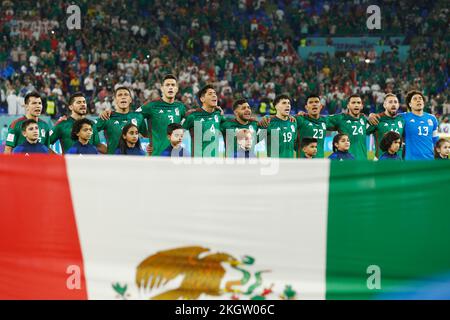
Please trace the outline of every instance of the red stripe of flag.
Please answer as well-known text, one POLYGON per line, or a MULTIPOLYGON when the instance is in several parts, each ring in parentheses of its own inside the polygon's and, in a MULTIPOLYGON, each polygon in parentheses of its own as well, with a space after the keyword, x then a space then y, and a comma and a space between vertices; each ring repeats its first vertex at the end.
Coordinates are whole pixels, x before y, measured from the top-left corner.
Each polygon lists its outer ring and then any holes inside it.
POLYGON ((71 197, 64 157, 41 155, 24 156, 20 155, 0 155, 0 299, 87 299, 86 283, 84 273, 82 256, 71 197))

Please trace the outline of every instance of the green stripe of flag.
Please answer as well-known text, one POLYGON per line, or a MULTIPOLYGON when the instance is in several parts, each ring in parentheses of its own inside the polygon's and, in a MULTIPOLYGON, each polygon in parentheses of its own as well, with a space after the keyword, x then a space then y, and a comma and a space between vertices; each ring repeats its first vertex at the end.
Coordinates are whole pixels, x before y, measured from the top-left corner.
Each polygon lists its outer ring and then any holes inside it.
MULTIPOLYGON (((449 208, 450 188, 450 162, 412 162, 406 163, 389 161, 376 163, 332 162, 330 173, 329 206, 327 247, 327 299, 363 299, 382 298, 383 294, 392 293, 400 294, 409 290, 403 288, 413 281, 450 272, 450 212, 449 208), (369 289, 367 283, 369 278, 374 272, 367 273, 368 266, 379 266, 381 275, 380 280, 381 289, 369 289)), ((377 284, 376 279, 372 277, 369 282, 372 286, 377 284)))

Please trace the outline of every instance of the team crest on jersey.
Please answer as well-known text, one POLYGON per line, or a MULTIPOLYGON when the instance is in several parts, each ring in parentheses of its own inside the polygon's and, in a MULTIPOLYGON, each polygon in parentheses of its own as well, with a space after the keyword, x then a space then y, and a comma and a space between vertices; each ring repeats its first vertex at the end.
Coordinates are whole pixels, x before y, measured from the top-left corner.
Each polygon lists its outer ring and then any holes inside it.
POLYGON ((428 121, 428 125, 432 126, 433 125, 433 121, 430 119, 428 119, 427 123, 428 121))
POLYGON ((219 122, 218 117, 217 115, 214 116, 215 122, 219 122))
POLYGON ((291 125, 291 128, 292 132, 295 132, 295 126, 293 125, 291 125))
POLYGON ((137 125, 137 121, 134 117, 131 121, 131 123, 135 125, 136 127, 137 125))
POLYGON ((324 123, 322 123, 322 127, 325 131, 326 129, 326 124, 324 123))
POLYGON ((402 122, 400 121, 398 121, 398 126, 399 128, 403 128, 402 122))
POLYGON ((45 129, 41 129, 41 137, 45 137, 46 134, 45 129))
POLYGON ((176 107, 175 112, 176 116, 179 116, 180 114, 178 107, 177 109, 176 107))
POLYGON ((362 119, 360 119, 360 122, 363 126, 364 124, 364 120, 362 119))

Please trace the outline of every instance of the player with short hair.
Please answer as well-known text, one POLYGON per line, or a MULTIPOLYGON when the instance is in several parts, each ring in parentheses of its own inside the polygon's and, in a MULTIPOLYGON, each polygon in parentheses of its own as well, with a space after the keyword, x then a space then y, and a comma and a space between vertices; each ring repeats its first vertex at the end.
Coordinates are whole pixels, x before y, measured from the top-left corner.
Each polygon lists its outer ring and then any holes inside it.
POLYGON ((186 119, 182 126, 186 129, 190 131, 192 146, 191 152, 194 157, 215 157, 219 156, 219 142, 220 132, 222 128, 221 123, 225 120, 217 106, 218 99, 216 91, 212 85, 206 85, 198 92, 198 97, 202 105, 201 108, 197 108, 189 111, 186 115, 186 119))
POLYGON ((233 102, 233 110, 235 117, 234 119, 226 119, 221 123, 222 135, 224 139, 226 154, 227 157, 233 157, 238 149, 237 140, 237 132, 243 129, 247 129, 253 136, 252 140, 253 142, 252 149, 254 149, 255 144, 257 140, 256 137, 259 129, 258 124, 259 123, 252 118, 252 111, 250 106, 246 99, 239 99, 233 102))
MULTIPOLYGON (((161 100, 153 101, 144 104, 135 111, 137 113, 141 113, 143 117, 147 120, 148 128, 148 134, 144 134, 140 131, 141 135, 150 137, 150 143, 151 155, 158 156, 169 146, 166 136, 166 132, 168 124, 173 123, 181 123, 186 114, 186 106, 181 102, 175 100, 177 94, 179 89, 177 79, 173 74, 168 74, 163 77, 161 88, 161 100)), ((108 120, 111 114, 111 110, 104 110, 100 116, 100 119, 108 120)))
POLYGON ((296 139, 297 137, 297 124, 295 120, 292 122, 290 118, 291 104, 290 97, 285 94, 280 94, 274 100, 274 105, 277 111, 276 115, 271 120, 267 128, 267 153, 268 157, 290 158, 294 157, 296 139))
POLYGON ((312 159, 312 158, 316 158, 318 153, 318 139, 313 137, 305 137, 301 139, 300 148, 301 152, 302 150, 302 154, 301 158, 312 159))
POLYGON ((107 154, 115 154, 117 148, 122 135, 122 131, 125 126, 129 124, 134 124, 138 129, 140 134, 144 136, 148 135, 147 127, 145 123, 143 114, 138 112, 132 112, 130 109, 132 102, 132 95, 130 89, 122 86, 115 89, 114 95, 115 107, 115 111, 113 111, 109 114, 109 118, 105 120, 101 118, 97 119, 96 127, 99 132, 104 131, 107 142, 107 154))
MULTIPOLYGON (((78 120, 86 118, 87 112, 87 104, 86 99, 83 93, 79 92, 75 92, 70 96, 68 106, 71 113, 68 118, 64 117, 61 118, 50 131, 50 144, 54 144, 59 140, 61 144, 62 153, 66 153, 73 145, 75 142, 72 138, 72 130, 74 123, 78 120)), ((93 134, 89 143, 97 147, 98 150, 102 153, 106 153, 106 146, 100 142, 100 139, 96 128, 94 125, 93 130, 93 134)))
POLYGON ((74 122, 72 129, 71 136, 75 142, 70 149, 67 150, 66 154, 81 154, 83 155, 98 154, 97 148, 91 144, 89 142, 93 134, 93 130, 94 124, 90 120, 86 118, 82 118, 74 122))
POLYGON ((297 128, 298 132, 297 143, 299 147, 297 150, 297 158, 304 158, 305 156, 300 143, 304 137, 312 137, 317 139, 317 153, 315 158, 324 158, 324 142, 326 137, 327 125, 327 118, 319 115, 323 107, 320 100, 320 95, 313 94, 308 96, 306 100, 306 106, 307 114, 303 115, 296 116, 297 124, 297 128))
POLYGON ((347 112, 330 116, 328 119, 328 125, 330 130, 338 131, 340 133, 346 134, 350 140, 350 148, 349 152, 358 160, 367 160, 367 143, 366 138, 368 123, 364 115, 361 113, 363 109, 363 102, 361 96, 354 94, 347 99, 347 112))
POLYGON ((383 153, 379 158, 379 160, 402 160, 400 155, 398 153, 399 150, 401 145, 401 138, 400 134, 394 131, 387 131, 384 135, 380 142, 379 148, 383 153))
POLYGON ((145 104, 138 109, 137 112, 141 112, 145 119, 147 119, 149 130, 150 143, 153 148, 152 155, 157 156, 170 145, 166 137, 167 126, 172 123, 181 123, 185 117, 187 109, 183 103, 175 100, 177 94, 179 89, 177 79, 173 74, 168 74, 163 77, 161 88, 161 100, 153 101, 145 104))
POLYGON ((41 143, 39 143, 39 129, 38 122, 33 119, 28 119, 22 122, 21 129, 22 133, 26 140, 21 144, 15 147, 12 152, 15 154, 18 153, 23 153, 27 154, 34 153, 38 153, 49 154, 49 148, 41 143))
MULTIPOLYGON (((438 139, 438 121, 434 115, 424 112, 425 102, 425 98, 421 92, 413 89, 412 91, 408 92, 405 101, 408 111, 408 112, 400 114, 404 121, 405 156, 404 157, 405 160, 434 160, 434 146, 438 139)), ((372 125, 378 125, 379 115, 375 114, 371 114, 368 119, 372 125)))
POLYGON ((39 129, 39 134, 38 141, 44 145, 48 147, 49 145, 49 126, 46 122, 39 118, 41 114, 42 110, 42 99, 38 92, 33 91, 26 94, 24 101, 25 105, 25 115, 13 121, 9 126, 8 131, 4 153, 7 154, 11 154, 12 150, 18 145, 23 144, 26 140, 25 136, 22 133, 22 123, 28 119, 32 119, 36 121, 38 125, 39 129))
POLYGON ((189 152, 182 146, 182 142, 184 137, 184 129, 182 125, 177 123, 173 123, 168 125, 167 130, 167 138, 170 144, 161 154, 161 156, 172 157, 190 157, 189 152))
MULTIPOLYGON (((387 93, 384 99, 383 106, 385 110, 384 112, 378 114, 379 116, 379 123, 376 125, 370 125, 367 129, 367 134, 374 134, 375 138, 376 150, 375 157, 381 157, 380 147, 381 141, 387 132, 392 131, 396 131, 400 136, 404 136, 403 135, 405 124, 403 117, 397 114, 400 106, 397 96, 391 93, 387 93)), ((401 145, 397 153, 400 156, 402 153, 401 145)))

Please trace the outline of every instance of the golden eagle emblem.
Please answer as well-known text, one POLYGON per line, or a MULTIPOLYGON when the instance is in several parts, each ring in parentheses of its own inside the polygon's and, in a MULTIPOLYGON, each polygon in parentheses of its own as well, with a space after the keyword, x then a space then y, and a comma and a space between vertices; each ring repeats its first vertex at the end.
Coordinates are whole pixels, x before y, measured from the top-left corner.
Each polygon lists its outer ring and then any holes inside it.
POLYGON ((197 246, 193 246, 161 251, 145 259, 138 265, 136 275, 136 284, 139 289, 155 289, 165 285, 170 281, 181 275, 184 276, 180 286, 176 289, 171 290, 157 295, 150 299, 158 300, 197 299, 203 294, 214 296, 219 296, 223 293, 220 288, 221 282, 226 272, 222 264, 228 264, 233 267, 238 266, 241 262, 229 254, 223 253, 211 253, 199 256, 210 251, 209 249, 197 246))

